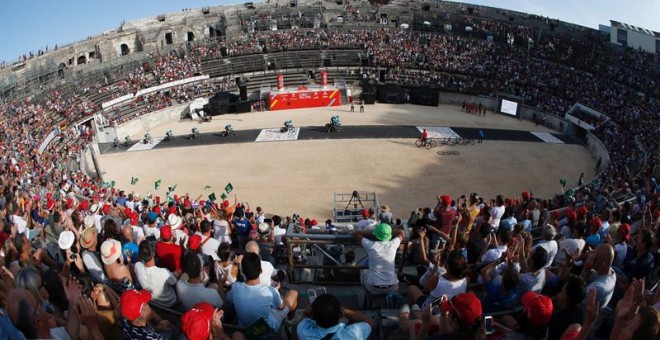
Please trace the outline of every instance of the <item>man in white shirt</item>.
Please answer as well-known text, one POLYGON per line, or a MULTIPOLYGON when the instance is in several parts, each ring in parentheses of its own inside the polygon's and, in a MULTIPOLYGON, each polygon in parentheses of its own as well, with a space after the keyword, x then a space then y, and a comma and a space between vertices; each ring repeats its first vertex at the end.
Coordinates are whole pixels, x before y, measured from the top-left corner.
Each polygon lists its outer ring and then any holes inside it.
POLYGON ((217 253, 220 242, 212 237, 212 227, 211 223, 207 220, 203 220, 200 224, 200 230, 194 234, 198 235, 202 238, 201 247, 201 252, 205 255, 211 257, 215 261, 219 260, 217 253))
MULTIPOLYGON (((262 272, 259 276, 260 284, 270 286, 272 283, 272 276, 274 276, 276 272, 275 269, 271 263, 266 261, 261 260, 261 268, 262 272)), ((250 241, 246 244, 246 248, 245 250, 249 253, 254 253, 258 255, 260 254, 260 251, 258 243, 254 241, 250 241)))
POLYGON ((364 209, 363 208, 362 213, 363 219, 358 222, 357 227, 358 230, 371 230, 373 229, 375 225, 375 221, 373 218, 373 209, 368 210, 364 209))
POLYGON ((558 244, 554 239, 556 235, 556 229, 551 225, 549 224, 544 227, 542 235, 543 239, 535 246, 532 251, 536 251, 540 247, 544 248, 548 254, 547 262, 544 267, 546 268, 551 266, 558 251, 558 244))
POLYGON ((178 281, 171 272, 164 268, 157 267, 155 263, 155 253, 149 241, 145 241, 140 242, 139 249, 140 262, 135 263, 135 272, 138 280, 142 288, 149 290, 152 294, 152 301, 166 307, 171 307, 175 305, 177 301, 177 296, 174 287, 178 281))
POLYGON ((484 248, 482 251, 481 264, 485 264, 490 263, 496 261, 500 259, 503 253, 507 252, 507 244, 511 241, 512 237, 510 231, 503 229, 498 233, 497 237, 491 232, 490 238, 490 242, 486 243, 484 248), (489 249, 487 248, 491 245, 495 247, 489 249))
POLYGON ((359 241, 366 252, 368 256, 369 268, 361 274, 361 280, 365 289, 373 294, 397 291, 399 282, 396 274, 395 263, 396 252, 403 239, 403 230, 397 230, 394 236, 390 225, 384 223, 380 223, 374 228, 373 232, 369 231, 357 231, 353 233, 354 237, 359 241), (373 241, 364 236, 372 236, 377 240, 373 241))
POLYGON ((221 243, 226 243, 231 244, 231 235, 230 237, 231 230, 228 222, 223 215, 223 217, 217 219, 213 219, 212 221, 214 233, 214 239, 218 240, 221 243))
POLYGON ((562 263, 566 260, 566 251, 571 254, 577 253, 581 253, 585 245, 585 241, 583 237, 586 230, 586 226, 581 222, 578 222, 572 229, 572 238, 568 238, 558 241, 558 250, 553 262, 556 266, 562 263))

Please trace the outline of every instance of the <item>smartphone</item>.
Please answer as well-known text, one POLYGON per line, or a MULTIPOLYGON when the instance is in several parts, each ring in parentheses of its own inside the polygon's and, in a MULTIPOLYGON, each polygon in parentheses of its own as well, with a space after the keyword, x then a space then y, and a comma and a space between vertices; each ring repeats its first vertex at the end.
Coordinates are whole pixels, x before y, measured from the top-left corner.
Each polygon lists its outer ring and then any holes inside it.
POLYGON ((493 317, 491 316, 485 316, 484 319, 485 328, 485 332, 488 336, 489 335, 494 333, 493 322, 493 317))
POLYGON ((436 307, 440 305, 442 301, 442 296, 437 298, 436 298, 432 301, 431 305, 432 307, 436 307))

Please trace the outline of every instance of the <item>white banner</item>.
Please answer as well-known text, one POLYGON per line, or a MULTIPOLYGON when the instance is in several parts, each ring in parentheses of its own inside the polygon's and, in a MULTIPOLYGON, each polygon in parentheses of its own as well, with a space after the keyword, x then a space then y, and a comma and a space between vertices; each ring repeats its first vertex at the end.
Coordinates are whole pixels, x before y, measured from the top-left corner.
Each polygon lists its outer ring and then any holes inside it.
POLYGON ((46 136, 46 137, 42 142, 39 148, 39 152, 42 153, 48 145, 54 138, 58 133, 57 130, 53 130, 50 134, 46 136))
POLYGON ((139 151, 144 151, 153 149, 153 148, 161 142, 164 138, 153 138, 152 143, 149 143, 145 144, 142 139, 127 150, 128 152, 139 151))
POLYGON ((299 134, 300 128, 295 127, 292 131, 282 133, 279 128, 275 129, 262 129, 259 135, 256 140, 256 142, 267 142, 282 141, 286 141, 297 140, 299 134))
POLYGON ((530 132, 538 138, 547 143, 558 144, 564 144, 564 142, 549 133, 543 132, 530 132))
POLYGON ((129 94, 122 96, 106 102, 102 103, 101 106, 104 109, 108 107, 110 107, 121 102, 129 100, 133 98, 133 94, 129 94))
POLYGON ((170 88, 175 86, 182 85, 188 83, 202 80, 209 79, 209 75, 202 75, 200 76, 192 77, 163 84, 149 88, 138 91, 135 95, 137 97, 145 94, 170 88))
POLYGON ((457 138, 461 137, 449 127, 422 127, 418 126, 417 128, 420 132, 420 137, 423 129, 427 129, 428 138, 434 139, 451 138, 457 138))

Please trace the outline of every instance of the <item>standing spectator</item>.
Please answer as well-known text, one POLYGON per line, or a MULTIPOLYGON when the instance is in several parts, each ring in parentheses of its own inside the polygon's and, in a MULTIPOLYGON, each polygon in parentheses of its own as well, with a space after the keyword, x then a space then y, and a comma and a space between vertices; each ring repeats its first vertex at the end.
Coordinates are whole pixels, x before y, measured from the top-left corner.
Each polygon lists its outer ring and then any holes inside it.
POLYGON ((456 209, 451 207, 452 200, 450 195, 437 195, 437 204, 433 212, 436 219, 434 227, 429 230, 433 232, 433 236, 431 250, 439 248, 441 244, 448 242, 450 239, 450 235, 453 223, 457 213, 456 209))
POLYGON ((505 212, 504 199, 502 195, 497 195, 496 199, 490 203, 494 203, 490 210, 490 221, 491 227, 497 231, 499 227, 501 219, 505 212))
POLYGON ((155 250, 157 256, 160 261, 161 266, 174 273, 181 273, 181 261, 183 254, 182 246, 175 244, 172 239, 172 228, 168 225, 161 228, 161 240, 157 242, 155 250))
POLYGON ((628 247, 628 242, 630 238, 631 226, 626 223, 618 225, 615 239, 616 243, 614 246, 615 252, 615 259, 612 266, 619 268, 623 265, 627 257, 628 251, 632 249, 628 247))
POLYGON ((176 278, 170 271, 165 268, 157 267, 155 261, 155 255, 150 242, 145 240, 140 243, 139 248, 139 256, 141 261, 135 264, 135 271, 136 277, 142 288, 151 291, 154 302, 166 307, 171 307, 175 305, 177 301, 176 292, 174 288, 177 282, 176 278))
POLYGON ((389 205, 382 205, 381 207, 381 211, 379 214, 378 218, 381 224, 382 223, 386 223, 391 225, 393 221, 393 216, 388 206, 389 205))
POLYGON ((300 339, 318 340, 327 339, 347 339, 366 340, 369 336, 374 325, 374 321, 369 317, 359 312, 348 309, 341 306, 339 301, 335 296, 328 294, 324 294, 317 297, 311 305, 311 310, 310 317, 301 321, 297 328, 297 334, 300 339), (348 325, 341 322, 342 317, 347 319, 349 323, 348 325))
POLYGON ((200 231, 196 232, 195 235, 199 235, 202 239, 201 244, 201 253, 205 255, 205 257, 210 257, 213 261, 217 261, 218 259, 216 252, 221 242, 213 238, 212 229, 212 224, 207 220, 203 220, 200 224, 200 231))
POLYGON ((249 236, 251 228, 251 224, 249 220, 245 218, 245 213, 242 209, 240 210, 236 210, 235 214, 235 220, 233 224, 237 233, 239 243, 238 247, 243 250, 249 240, 249 236))
POLYGON ((403 239, 403 230, 398 230, 393 238, 391 227, 388 224, 382 223, 377 225, 373 232, 365 231, 354 232, 354 236, 361 244, 367 253, 369 264, 369 268, 361 274, 361 281, 366 290, 372 293, 379 293, 392 292, 398 290, 398 279, 396 275, 395 264, 395 257, 398 248, 403 239), (375 242, 366 237, 371 235, 376 238, 375 242))
POLYGON ((146 290, 133 290, 127 290, 121 295, 120 302, 120 309, 122 317, 120 323, 123 335, 125 339, 137 339, 160 340, 164 340, 162 333, 171 332, 171 326, 169 321, 161 319, 159 315, 152 311, 148 303, 151 301, 152 296, 150 292, 146 290))

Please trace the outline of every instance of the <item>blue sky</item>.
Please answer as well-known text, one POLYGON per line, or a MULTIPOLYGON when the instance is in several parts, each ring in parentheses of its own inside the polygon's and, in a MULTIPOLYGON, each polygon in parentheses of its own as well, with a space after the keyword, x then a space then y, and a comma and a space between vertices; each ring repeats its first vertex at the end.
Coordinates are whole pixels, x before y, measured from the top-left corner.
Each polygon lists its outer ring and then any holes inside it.
MULTIPOLYGON (((103 0, 0 0, 0 60, 14 61, 24 53, 47 47, 52 48, 56 43, 60 46, 84 39, 88 36, 118 27, 122 21, 179 11, 185 8, 195 8, 247 2, 235 0, 103 0)), ((594 28, 599 24, 608 24, 611 19, 653 30, 660 31, 660 0, 629 0, 625 1, 605 0, 474 0, 466 2, 511 9, 523 12, 538 14, 594 28)))

